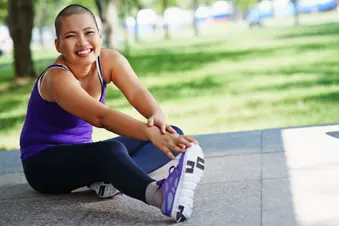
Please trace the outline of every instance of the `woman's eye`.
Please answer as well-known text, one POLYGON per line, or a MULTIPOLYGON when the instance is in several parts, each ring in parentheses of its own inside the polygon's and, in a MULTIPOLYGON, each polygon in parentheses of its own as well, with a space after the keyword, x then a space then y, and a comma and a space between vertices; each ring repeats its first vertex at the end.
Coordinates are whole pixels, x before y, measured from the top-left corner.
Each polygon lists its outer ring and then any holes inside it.
POLYGON ((71 38, 76 36, 73 35, 69 35, 69 36, 64 37, 66 38, 71 38))
POLYGON ((89 34, 93 34, 95 32, 92 31, 86 32, 87 36, 89 34))

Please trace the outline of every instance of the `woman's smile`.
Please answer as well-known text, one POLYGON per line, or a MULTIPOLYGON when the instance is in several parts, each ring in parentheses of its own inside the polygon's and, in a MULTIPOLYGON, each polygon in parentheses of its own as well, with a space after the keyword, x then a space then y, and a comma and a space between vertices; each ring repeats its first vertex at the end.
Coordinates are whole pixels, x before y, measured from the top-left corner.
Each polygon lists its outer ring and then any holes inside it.
POLYGON ((88 48, 86 49, 82 49, 75 52, 78 56, 82 57, 86 57, 90 55, 93 51, 93 48, 88 48))

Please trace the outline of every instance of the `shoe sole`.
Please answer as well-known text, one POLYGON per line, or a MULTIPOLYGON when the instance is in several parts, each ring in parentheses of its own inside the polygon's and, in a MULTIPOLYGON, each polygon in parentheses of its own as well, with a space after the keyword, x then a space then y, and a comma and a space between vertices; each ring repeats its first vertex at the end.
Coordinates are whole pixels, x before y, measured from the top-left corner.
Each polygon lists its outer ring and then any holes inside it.
POLYGON ((174 197, 174 201, 171 214, 171 217, 177 221, 175 222, 181 222, 185 221, 191 217, 193 209, 194 192, 202 177, 205 169, 204 164, 204 155, 202 150, 199 145, 193 144, 193 146, 187 149, 184 155, 183 165, 181 171, 181 176, 178 185, 177 191, 174 197))

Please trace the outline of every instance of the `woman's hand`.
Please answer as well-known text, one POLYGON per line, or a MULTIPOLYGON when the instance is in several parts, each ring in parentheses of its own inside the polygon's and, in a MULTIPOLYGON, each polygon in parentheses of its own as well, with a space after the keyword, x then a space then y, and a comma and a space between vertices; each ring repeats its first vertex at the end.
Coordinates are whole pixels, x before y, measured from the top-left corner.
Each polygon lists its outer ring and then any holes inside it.
POLYGON ((165 134, 167 130, 167 132, 175 134, 176 132, 171 126, 166 124, 166 122, 164 114, 162 114, 158 113, 160 114, 155 114, 148 118, 147 126, 148 125, 150 127, 155 126, 159 128, 162 134, 165 134))
POLYGON ((190 143, 194 143, 198 144, 198 142, 193 138, 188 136, 182 135, 180 135, 176 133, 168 133, 162 134, 157 127, 149 127, 151 128, 147 128, 147 134, 150 140, 155 146, 166 154, 170 159, 174 160, 175 158, 171 151, 180 152, 180 153, 185 152, 185 147, 190 147, 193 145, 190 143))

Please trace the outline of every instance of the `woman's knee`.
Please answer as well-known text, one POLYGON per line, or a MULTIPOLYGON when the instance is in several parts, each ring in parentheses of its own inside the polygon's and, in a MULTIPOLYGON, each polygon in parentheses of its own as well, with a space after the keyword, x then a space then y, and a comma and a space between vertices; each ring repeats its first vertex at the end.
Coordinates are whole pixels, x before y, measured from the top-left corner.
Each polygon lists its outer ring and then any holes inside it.
POLYGON ((173 125, 170 126, 179 134, 182 135, 184 135, 183 131, 178 127, 173 125))
POLYGON ((125 146, 125 145, 118 141, 103 141, 98 150, 96 150, 96 153, 97 155, 100 159, 105 161, 105 160, 114 158, 118 156, 120 156, 124 154, 128 154, 127 150, 125 146))

